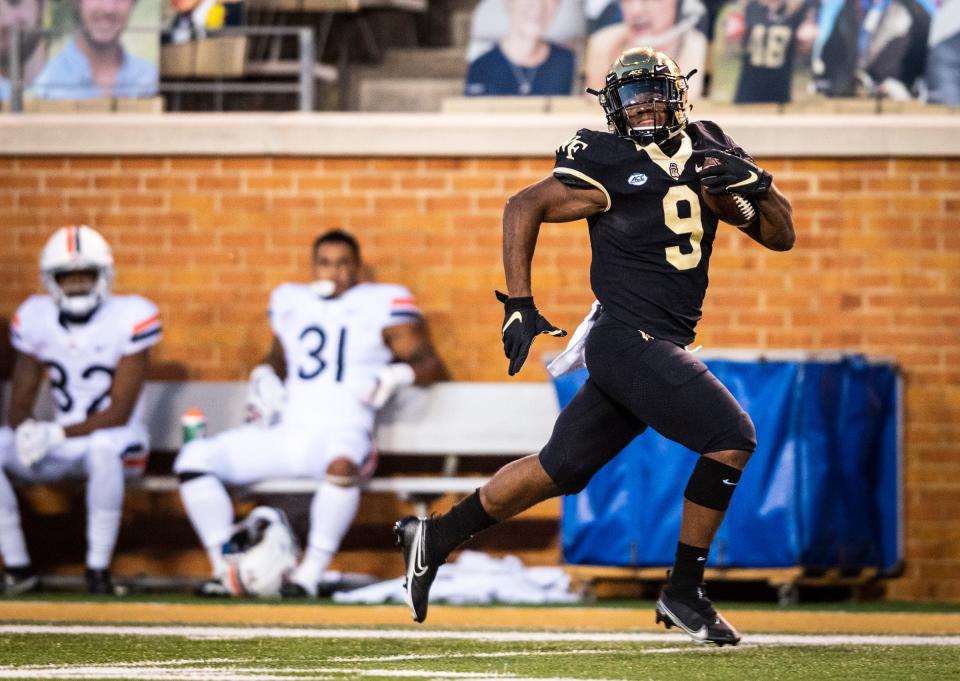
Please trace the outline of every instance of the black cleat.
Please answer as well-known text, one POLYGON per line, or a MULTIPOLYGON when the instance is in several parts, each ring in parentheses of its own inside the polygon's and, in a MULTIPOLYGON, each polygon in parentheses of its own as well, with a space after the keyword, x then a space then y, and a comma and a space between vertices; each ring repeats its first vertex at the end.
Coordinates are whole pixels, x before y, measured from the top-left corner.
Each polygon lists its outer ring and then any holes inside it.
POLYGON ((295 582, 286 582, 281 586, 280 593, 281 599, 308 599, 313 597, 307 590, 305 587, 295 582))
POLYGON ((430 588, 442 563, 432 563, 427 555, 426 542, 427 520, 411 516, 406 516, 395 523, 394 532, 403 553, 405 565, 405 600, 410 607, 413 620, 417 622, 423 622, 427 614, 430 588))
POLYGON ((37 588, 39 582, 39 578, 33 571, 31 565, 20 567, 7 567, 3 575, 2 588, 3 595, 10 596, 14 596, 32 591, 37 588))
POLYGON ((706 596, 703 584, 687 588, 679 588, 668 584, 663 590, 656 604, 656 623, 663 622, 667 630, 675 625, 687 633, 695 642, 703 644, 713 643, 719 646, 728 645, 737 645, 741 639, 739 633, 713 607, 711 602, 706 596))
POLYGON ((110 573, 108 569, 95 569, 87 568, 85 575, 88 593, 102 595, 114 595, 115 593, 113 581, 110 573))

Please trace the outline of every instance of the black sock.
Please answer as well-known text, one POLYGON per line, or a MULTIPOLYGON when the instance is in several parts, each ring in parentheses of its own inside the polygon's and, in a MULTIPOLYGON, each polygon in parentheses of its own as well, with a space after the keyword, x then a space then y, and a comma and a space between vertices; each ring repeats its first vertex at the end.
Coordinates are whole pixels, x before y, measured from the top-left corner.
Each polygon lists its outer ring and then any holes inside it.
POLYGON ((671 585, 679 587, 691 587, 701 584, 704 580, 704 569, 709 549, 696 547, 678 542, 674 566, 669 579, 671 585))
POLYGON ((479 489, 454 506, 445 514, 429 521, 427 536, 427 547, 431 559, 438 562, 444 560, 451 551, 477 533, 497 523, 485 510, 480 502, 479 489))

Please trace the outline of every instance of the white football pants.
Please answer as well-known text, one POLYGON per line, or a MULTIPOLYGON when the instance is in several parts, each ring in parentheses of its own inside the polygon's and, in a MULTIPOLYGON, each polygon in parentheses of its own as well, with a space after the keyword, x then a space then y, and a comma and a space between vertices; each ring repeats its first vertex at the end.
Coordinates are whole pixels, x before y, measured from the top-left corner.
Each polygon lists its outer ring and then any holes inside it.
POLYGON ((16 455, 13 432, 8 426, 0 427, 0 551, 5 566, 20 567, 30 565, 30 560, 21 525, 18 505, 10 479, 30 483, 42 483, 74 478, 87 480, 87 568, 104 569, 109 567, 119 531, 124 492, 124 478, 140 476, 145 468, 149 451, 148 431, 140 424, 130 424, 121 427, 102 429, 85 436, 68 438, 33 466, 24 466, 16 455))

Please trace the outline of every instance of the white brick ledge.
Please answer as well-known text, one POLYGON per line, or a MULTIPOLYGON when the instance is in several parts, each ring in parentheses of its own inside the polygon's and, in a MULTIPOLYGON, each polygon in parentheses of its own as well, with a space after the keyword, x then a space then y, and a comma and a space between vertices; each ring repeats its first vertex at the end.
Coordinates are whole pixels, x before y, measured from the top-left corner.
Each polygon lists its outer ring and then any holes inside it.
MULTIPOLYGON (((293 113, 260 114, 178 114, 0 115, 0 155, 132 155, 223 155, 343 157, 372 156, 403 157, 544 157, 581 127, 602 128, 602 118, 588 113, 521 114, 513 113, 457 114, 293 113)), ((755 156, 836 158, 869 157, 960 157, 960 115, 765 115, 724 113, 713 117, 728 133, 755 156)))

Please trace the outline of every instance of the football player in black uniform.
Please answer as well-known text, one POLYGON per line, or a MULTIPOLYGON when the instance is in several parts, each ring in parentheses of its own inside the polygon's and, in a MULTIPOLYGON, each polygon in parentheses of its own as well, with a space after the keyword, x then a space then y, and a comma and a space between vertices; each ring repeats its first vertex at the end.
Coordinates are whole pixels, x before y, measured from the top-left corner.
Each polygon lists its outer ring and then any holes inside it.
POLYGON ((626 51, 610 69, 604 89, 596 93, 606 113, 611 133, 583 130, 557 150, 554 173, 511 197, 504 210, 504 263, 509 297, 498 294, 506 307, 502 333, 511 376, 519 372, 534 338, 540 334, 565 335, 537 312, 531 290, 531 262, 541 223, 587 219, 592 243, 591 283, 603 310, 587 337, 584 356, 591 376, 559 416, 550 439, 541 452, 503 466, 486 485, 441 516, 432 519, 402 518, 395 529, 407 566, 407 601, 417 622, 426 617, 429 589, 438 568, 456 546, 480 531, 550 497, 582 491, 592 475, 649 426, 701 455, 685 490, 684 511, 675 564, 657 604, 657 620, 680 627, 698 641, 735 645, 740 635, 714 609, 704 592, 703 573, 709 548, 745 466, 756 445, 753 423, 729 392, 685 346, 692 341, 707 286, 707 271, 718 220, 700 197, 701 186, 715 194, 736 192, 753 200, 759 216, 741 230, 767 248, 785 252, 795 242, 789 202, 772 184, 772 176, 756 165, 715 123, 687 121, 687 80, 672 59, 647 47, 626 51))
POLYGON ((808 51, 816 32, 813 3, 807 0, 750 0, 744 9, 745 32, 743 40, 742 64, 734 101, 738 103, 789 102, 791 98, 791 86, 796 50, 808 51))

